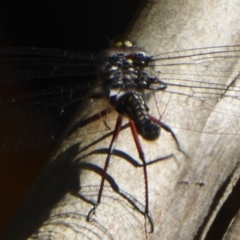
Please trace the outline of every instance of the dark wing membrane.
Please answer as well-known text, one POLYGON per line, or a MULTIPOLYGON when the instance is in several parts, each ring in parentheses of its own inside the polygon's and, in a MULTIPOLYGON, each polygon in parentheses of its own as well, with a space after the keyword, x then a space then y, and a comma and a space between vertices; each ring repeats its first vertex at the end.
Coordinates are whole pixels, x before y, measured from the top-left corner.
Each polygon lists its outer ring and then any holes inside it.
POLYGON ((64 86, 32 93, 24 95, 11 101, 0 104, 0 124, 1 128, 0 145, 0 152, 9 152, 46 144, 55 142, 61 138, 69 122, 74 115, 76 110, 83 102, 84 97, 89 88, 90 87, 84 87, 77 84, 73 85, 64 86))
POLYGON ((97 54, 87 53, 79 53, 71 51, 67 51, 54 49, 47 49, 25 48, 9 48, 7 49, 0 49, 0 85, 6 84, 10 84, 25 80, 32 79, 44 78, 72 76, 78 76, 92 74, 94 73, 96 69, 95 66, 97 62, 97 54))
POLYGON ((97 55, 91 54, 81 54, 68 51, 41 49, 4 49, 0 50, 0 133, 0 152, 9 152, 54 142, 60 139, 68 123, 81 103, 96 76, 95 74, 97 55), (49 82, 60 83, 54 88, 49 82), (39 88, 39 82, 41 90, 35 90, 39 88), (22 81, 27 82, 24 86, 22 81))
POLYGON ((171 126, 176 128, 180 127, 188 130, 220 134, 240 134, 240 127, 238 121, 233 120, 232 124, 234 127, 227 129, 223 127, 219 126, 218 120, 221 119, 222 126, 231 118, 235 119, 240 117, 240 46, 226 46, 222 47, 216 47, 199 49, 195 49, 170 53, 157 56, 155 61, 156 71, 159 71, 159 78, 163 81, 168 84, 168 88, 158 98, 165 99, 164 120, 171 126), (205 125, 206 120, 209 122, 205 125), (181 121, 181 126, 178 122, 181 121), (175 117, 169 117, 170 115, 175 117))

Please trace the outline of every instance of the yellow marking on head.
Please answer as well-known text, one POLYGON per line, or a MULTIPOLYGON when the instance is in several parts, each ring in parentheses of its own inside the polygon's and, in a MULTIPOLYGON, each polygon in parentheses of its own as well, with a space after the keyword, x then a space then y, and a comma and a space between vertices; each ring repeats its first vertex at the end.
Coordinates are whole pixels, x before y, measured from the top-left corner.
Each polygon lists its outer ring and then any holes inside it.
POLYGON ((133 45, 133 43, 131 41, 127 40, 125 41, 119 41, 115 43, 115 46, 118 47, 124 47, 122 46, 127 47, 132 47, 133 45))
POLYGON ((124 46, 128 47, 132 47, 133 46, 132 41, 131 43, 128 39, 127 41, 124 41, 124 46))
POLYGON ((123 46, 123 42, 121 41, 119 41, 115 43, 115 46, 118 47, 122 47, 123 46))

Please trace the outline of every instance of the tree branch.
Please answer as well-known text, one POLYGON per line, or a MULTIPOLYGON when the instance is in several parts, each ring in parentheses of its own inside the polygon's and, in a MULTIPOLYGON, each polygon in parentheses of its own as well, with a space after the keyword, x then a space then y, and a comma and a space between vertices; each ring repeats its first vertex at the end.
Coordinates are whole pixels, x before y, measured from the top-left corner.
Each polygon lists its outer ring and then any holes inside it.
MULTIPOLYGON (((107 174, 107 179, 104 186, 102 200, 90 222, 86 222, 86 217, 92 207, 92 202, 97 200, 102 171, 106 157, 105 149, 109 146, 111 138, 111 132, 114 128, 117 114, 113 112, 102 118, 76 130, 69 139, 63 142, 44 169, 29 195, 13 225, 9 229, 8 236, 16 236, 10 239, 24 239, 28 237, 40 239, 173 239, 204 239, 212 221, 212 217, 222 204, 221 197, 216 198, 218 191, 225 181, 234 174, 239 159, 240 151, 239 146, 240 138, 239 134, 210 134, 204 130, 212 116, 217 120, 214 124, 225 132, 234 127, 232 123, 240 120, 234 115, 222 124, 222 119, 216 117, 217 113, 213 111, 206 116, 200 127, 201 131, 191 131, 183 127, 186 119, 198 115, 185 115, 185 111, 181 111, 180 105, 173 106, 175 111, 170 111, 171 104, 175 100, 168 96, 164 108, 164 113, 161 120, 172 128, 185 154, 179 151, 171 134, 163 130, 159 139, 150 143, 141 139, 147 162, 166 157, 166 159, 147 166, 149 179, 149 207, 155 227, 154 233, 149 233, 149 220, 144 216, 145 198, 143 172, 142 167, 133 166, 135 161, 140 161, 129 127, 121 131, 112 156, 107 174)), ((127 32, 131 39, 135 40, 139 46, 143 46, 152 54, 190 48, 236 44, 239 44, 239 7, 233 3, 218 2, 180 1, 171 1, 149 1, 139 13, 127 32)), ((81 116, 88 117, 101 111, 107 103, 99 99, 89 101, 84 104, 74 122, 80 121, 81 116)), ((154 116, 158 116, 154 98, 149 101, 150 113, 154 116)), ((162 92, 156 95, 156 101, 165 100, 162 92)), ((230 108, 239 107, 239 99, 236 103, 228 102, 230 108)), ((218 101, 215 107, 219 109, 223 101, 218 101)), ((235 86, 239 85, 238 78, 235 86)), ((191 124, 198 124, 197 120, 191 124)))

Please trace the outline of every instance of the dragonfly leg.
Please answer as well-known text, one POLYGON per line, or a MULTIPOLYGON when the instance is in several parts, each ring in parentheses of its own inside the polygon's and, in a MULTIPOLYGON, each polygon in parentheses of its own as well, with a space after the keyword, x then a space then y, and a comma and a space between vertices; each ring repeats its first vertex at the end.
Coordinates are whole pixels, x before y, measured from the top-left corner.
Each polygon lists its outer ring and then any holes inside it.
POLYGON ((156 123, 166 131, 170 133, 174 139, 174 140, 176 143, 179 151, 183 153, 184 155, 188 155, 181 149, 180 144, 175 134, 170 127, 171 126, 169 126, 166 124, 162 122, 156 118, 152 116, 149 116, 152 121, 156 123))
POLYGON ((97 202, 89 212, 87 216, 87 221, 91 221, 91 217, 94 213, 95 214, 96 209, 101 202, 101 200, 104 184, 107 174, 107 170, 109 165, 110 159, 114 149, 114 144, 116 141, 118 137, 120 131, 121 129, 123 116, 119 115, 117 120, 116 123, 112 138, 110 145, 109 145, 107 157, 105 163, 104 170, 103 168, 102 178, 98 194, 98 197, 97 202))
POLYGON ((148 187, 148 183, 147 168, 147 164, 145 158, 145 157, 141 144, 139 140, 138 134, 134 121, 130 120, 129 122, 134 140, 137 148, 138 150, 139 156, 143 164, 143 168, 145 183, 145 215, 148 219, 150 223, 151 229, 150 227, 150 232, 151 234, 154 230, 154 225, 153 220, 150 214, 149 209, 149 202, 148 187))

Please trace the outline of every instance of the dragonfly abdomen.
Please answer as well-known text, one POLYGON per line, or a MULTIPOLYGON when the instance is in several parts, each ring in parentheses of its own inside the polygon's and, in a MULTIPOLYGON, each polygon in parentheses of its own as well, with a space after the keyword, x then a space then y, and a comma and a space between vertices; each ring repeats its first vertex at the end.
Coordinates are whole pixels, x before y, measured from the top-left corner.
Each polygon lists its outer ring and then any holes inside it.
POLYGON ((110 102, 114 107, 117 112, 122 115, 125 116, 134 121, 137 130, 140 135, 144 138, 149 140, 153 140, 160 136, 160 129, 159 125, 158 125, 152 121, 148 113, 149 109, 146 104, 141 95, 133 91, 129 91, 121 96, 115 95, 111 97, 110 98, 110 102))

